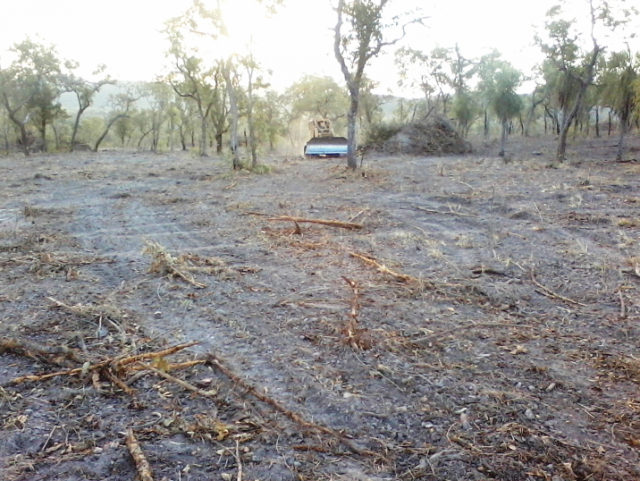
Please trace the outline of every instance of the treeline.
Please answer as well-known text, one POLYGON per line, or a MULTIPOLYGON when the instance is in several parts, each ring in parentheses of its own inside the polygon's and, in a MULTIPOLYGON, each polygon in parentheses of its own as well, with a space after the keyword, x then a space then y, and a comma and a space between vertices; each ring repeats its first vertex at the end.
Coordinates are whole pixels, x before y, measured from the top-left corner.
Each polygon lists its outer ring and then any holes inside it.
MULTIPOLYGON (((91 81, 79 76, 77 62, 62 59, 54 46, 26 40, 13 45, 14 62, 0 70, 0 138, 5 152, 72 151, 79 148, 97 151, 100 147, 148 149, 152 151, 195 150, 204 157, 213 151, 228 155, 235 169, 247 162, 257 166, 260 153, 280 148, 298 152, 308 136, 307 122, 321 117, 331 120, 338 135, 344 132, 351 103, 348 89, 328 76, 304 76, 282 92, 275 91, 268 83, 268 73, 254 56, 250 44, 244 54, 226 53, 218 47, 225 31, 221 9, 208 10, 198 0, 190 10, 164 23, 170 73, 153 81, 120 85, 100 109, 91 108, 98 94, 107 86, 116 84, 105 66, 98 66, 91 81), (75 107, 62 108, 61 97, 74 99, 75 107)), ((467 58, 460 48, 437 47, 425 52, 408 46, 395 52, 399 86, 423 93, 420 98, 408 99, 374 94, 378 83, 364 74, 359 84, 357 124, 360 140, 382 123, 399 124, 418 121, 437 115, 450 120, 464 138, 472 134, 488 141, 497 135, 501 140, 498 154, 504 155, 508 135, 516 134, 527 136, 550 132, 559 137, 557 159, 563 159, 569 130, 584 135, 619 135, 618 158, 624 154, 625 134, 638 127, 640 116, 640 54, 629 49, 610 51, 601 46, 594 35, 582 31, 556 6, 548 14, 544 32, 534 39, 547 58, 532 72, 521 72, 495 51, 480 58, 467 58), (522 85, 532 85, 531 91, 522 95, 522 85)), ((615 28, 625 24, 630 12, 594 9, 595 2, 589 1, 591 27, 604 23, 615 28)))

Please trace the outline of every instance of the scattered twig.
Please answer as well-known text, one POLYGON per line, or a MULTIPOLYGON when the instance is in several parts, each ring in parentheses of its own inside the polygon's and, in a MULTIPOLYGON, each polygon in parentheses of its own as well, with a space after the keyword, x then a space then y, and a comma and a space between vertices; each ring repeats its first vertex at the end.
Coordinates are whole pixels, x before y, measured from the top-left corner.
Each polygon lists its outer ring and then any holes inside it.
POLYGON ((620 319, 626 319, 627 315, 627 311, 625 302, 622 290, 618 290, 618 292, 620 303, 620 319))
POLYGON ((373 348, 373 342, 368 329, 364 329, 359 326, 359 296, 360 294, 358 284, 354 281, 344 276, 342 277, 348 285, 353 289, 353 296, 351 300, 351 309, 349 315, 349 320, 341 332, 345 337, 344 342, 355 349, 362 349, 367 350, 373 348))
POLYGON ((351 301, 351 305, 350 318, 357 322, 358 318, 359 304, 359 291, 358 286, 356 282, 342 275, 342 277, 345 281, 353 290, 353 296, 351 301))
POLYGON ((130 387, 117 376, 110 368, 105 368, 100 371, 111 381, 111 382, 121 389, 127 394, 131 396, 135 395, 135 390, 130 387))
POLYGON ((419 206, 413 206, 413 208, 421 211, 434 214, 447 215, 454 215, 464 217, 477 217, 477 215, 475 214, 470 214, 458 212, 452 210, 448 211, 442 211, 431 209, 426 208, 419 206))
POLYGON ((383 265, 373 258, 368 256, 352 252, 350 252, 349 255, 359 259, 366 263, 375 267, 383 274, 387 274, 393 277, 398 281, 407 283, 414 282, 418 282, 418 279, 408 275, 399 273, 392 270, 383 265))
POLYGON ((286 216, 281 216, 279 217, 271 217, 266 220, 273 221, 287 221, 297 223, 308 223, 319 224, 328 226, 332 227, 341 228, 349 230, 356 230, 364 228, 363 224, 348 222, 336 221, 332 220, 314 219, 296 217, 286 216))
POLYGON ((153 478, 150 465, 143 452, 134 434, 133 430, 130 427, 126 432, 126 445, 136 465, 137 470, 140 477, 141 481, 153 481, 153 478))
POLYGON ((97 318, 101 319, 103 318, 109 320, 119 332, 123 336, 125 331, 121 327, 112 320, 122 320, 124 317, 121 311, 114 306, 108 305, 77 304, 73 305, 69 305, 52 297, 47 297, 56 307, 75 315, 82 317, 93 319, 97 318))
POLYGON ((471 324, 463 326, 457 326, 453 328, 440 331, 421 338, 410 341, 412 343, 423 343, 455 333, 459 331, 464 330, 478 328, 503 327, 511 327, 516 328, 531 327, 523 325, 504 322, 489 322, 487 323, 479 323, 471 324))
POLYGON ((343 434, 330 428, 306 420, 298 414, 289 410, 277 401, 260 392, 246 381, 238 376, 218 360, 216 356, 209 354, 209 361, 225 375, 234 382, 259 400, 271 406, 276 410, 304 428, 309 429, 329 435, 345 446, 355 454, 381 457, 379 454, 359 447, 343 434))
POLYGON ((586 304, 581 303, 572 299, 565 297, 551 290, 537 281, 534 274, 534 270, 531 270, 531 278, 533 283, 544 292, 541 292, 548 297, 558 299, 568 303, 584 307, 586 307, 586 304))
POLYGON ((349 222, 353 222, 363 214, 369 210, 368 208, 362 210, 355 215, 349 219, 349 222))

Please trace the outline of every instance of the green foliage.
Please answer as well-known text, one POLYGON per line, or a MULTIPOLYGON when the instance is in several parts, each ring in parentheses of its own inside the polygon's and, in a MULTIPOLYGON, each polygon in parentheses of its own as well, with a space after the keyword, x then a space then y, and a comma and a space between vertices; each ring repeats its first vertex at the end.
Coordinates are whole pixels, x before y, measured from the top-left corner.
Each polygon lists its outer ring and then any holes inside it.
POLYGON ((286 90, 285 97, 290 106, 290 121, 294 120, 307 116, 313 118, 325 118, 334 121, 344 116, 349 104, 348 94, 345 88, 337 83, 332 77, 326 76, 305 75, 286 90))
POLYGON ((27 39, 14 45, 10 50, 16 54, 16 58, 7 69, 0 71, 0 100, 7 112, 8 116, 20 131, 20 137, 25 154, 29 154, 29 134, 27 126, 29 122, 39 130, 44 151, 47 147, 47 127, 56 119, 61 117, 64 113, 58 100, 62 90, 61 73, 61 62, 54 46, 41 44, 27 39))
POLYGON ((500 121, 504 123, 520 114, 523 108, 523 103, 521 98, 516 91, 522 82, 522 76, 521 72, 509 65, 506 61, 499 69, 495 71, 492 85, 488 89, 487 94, 489 98, 489 102, 494 112, 500 121))
POLYGON ((452 112, 458 125, 458 132, 463 138, 466 137, 473 122, 478 114, 478 107, 471 94, 465 90, 455 95, 452 107, 452 112))
POLYGON ((600 79, 603 86, 601 97, 605 105, 610 106, 622 121, 628 123, 633 117, 638 115, 637 107, 639 103, 638 92, 638 87, 640 84, 640 54, 633 55, 628 51, 621 52, 613 52, 608 56, 605 67, 600 79))
POLYGON ((393 122, 395 123, 375 123, 369 126, 365 134, 364 147, 365 149, 370 148, 380 148, 387 141, 400 132, 404 124, 393 122))

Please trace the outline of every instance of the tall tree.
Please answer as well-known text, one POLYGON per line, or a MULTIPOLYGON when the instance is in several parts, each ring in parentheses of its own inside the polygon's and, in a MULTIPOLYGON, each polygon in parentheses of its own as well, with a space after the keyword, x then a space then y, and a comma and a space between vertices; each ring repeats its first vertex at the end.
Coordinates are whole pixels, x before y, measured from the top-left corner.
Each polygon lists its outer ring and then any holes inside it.
POLYGON ((385 41, 385 33, 390 27, 400 27, 400 18, 394 17, 390 24, 385 24, 384 12, 390 0, 339 0, 336 10, 337 16, 337 22, 334 29, 334 53, 345 79, 350 98, 350 104, 347 117, 348 131, 348 147, 347 164, 348 168, 355 170, 358 166, 356 155, 356 127, 365 67, 370 60, 378 56, 383 48, 396 44, 406 35, 406 28, 409 24, 422 23, 425 17, 415 17, 402 25, 402 34, 391 41, 385 41))
POLYGON ((337 83, 332 77, 324 76, 305 75, 299 80, 293 83, 285 92, 285 96, 291 107, 291 121, 306 116, 322 119, 328 119, 335 123, 339 119, 345 116, 345 112, 349 105, 348 96, 345 88, 337 83))
POLYGON ((502 66, 495 72, 493 84, 490 90, 490 104, 501 124, 501 139, 499 156, 505 157, 505 148, 509 122, 515 117, 519 115, 523 108, 523 104, 522 100, 516 91, 522 82, 522 73, 505 61, 502 66))
POLYGON ((6 69, 0 69, 0 101, 6 110, 9 118, 14 124, 20 133, 20 141, 23 152, 28 156, 31 143, 27 125, 30 121, 34 122, 42 138, 43 146, 46 151, 46 128, 53 119, 62 113, 58 99, 61 91, 60 84, 61 63, 54 45, 47 46, 28 39, 16 44, 10 49, 17 55, 13 63, 6 69))
POLYGON ((195 103, 200 123, 200 141, 199 154, 204 157, 208 156, 208 123, 211 111, 216 103, 216 98, 220 86, 218 82, 220 78, 216 75, 221 66, 216 62, 209 62, 197 55, 199 50, 186 44, 185 31, 192 28, 192 18, 193 12, 189 11, 185 16, 172 19, 166 22, 165 32, 170 42, 169 54, 173 59, 173 71, 168 75, 167 80, 177 95, 189 99, 195 103))
POLYGON ((610 54, 601 80, 603 87, 602 97, 605 103, 613 109, 619 120, 619 139, 616 157, 618 161, 622 160, 625 150, 625 138, 637 109, 639 98, 638 93, 640 85, 640 55, 633 56, 629 50, 610 54))
POLYGON ((616 9, 614 4, 622 5, 626 0, 584 0, 579 2, 588 8, 589 28, 589 40, 583 44, 581 33, 575 31, 576 20, 566 20, 566 13, 563 9, 564 1, 550 9, 547 14, 546 31, 546 39, 536 38, 537 43, 550 62, 554 65, 558 72, 556 93, 562 114, 560 121, 559 138, 555 159, 562 162, 565 158, 569 128, 581 109, 588 89, 593 83, 599 58, 605 47, 599 44, 596 34, 597 27, 619 28, 627 21, 632 12, 627 9, 616 9))
MULTIPOLYGON (((229 28, 225 20, 224 7, 225 0, 217 0, 214 8, 207 8, 203 0, 193 0, 193 7, 187 12, 191 32, 209 38, 220 45, 220 39, 229 38, 230 34, 229 28)), ((235 52, 221 52, 219 57, 221 70, 225 83, 229 105, 230 120, 229 124, 230 136, 229 135, 233 169, 241 168, 238 146, 238 128, 240 115, 235 81, 237 60, 235 52)), ((284 3, 284 0, 255 0, 254 8, 262 7, 265 15, 273 14, 278 6, 284 3)))

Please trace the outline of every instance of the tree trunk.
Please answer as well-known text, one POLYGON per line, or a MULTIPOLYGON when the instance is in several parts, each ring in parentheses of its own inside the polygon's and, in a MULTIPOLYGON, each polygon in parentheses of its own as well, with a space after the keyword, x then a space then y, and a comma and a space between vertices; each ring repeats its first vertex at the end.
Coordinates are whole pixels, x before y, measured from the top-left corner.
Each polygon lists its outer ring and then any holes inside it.
POLYGON ((249 135, 248 144, 251 153, 252 163, 252 169, 256 168, 258 164, 257 151, 255 136, 253 117, 253 69, 248 67, 248 81, 247 104, 247 119, 249 135))
POLYGON ((201 113, 201 128, 200 151, 200 157, 207 157, 208 155, 207 129, 207 115, 203 113, 201 108, 200 115, 201 113))
POLYGON ((356 152, 357 148, 356 141, 357 130, 356 129, 359 100, 359 91, 351 91, 351 97, 350 106, 348 114, 348 139, 347 162, 348 168, 354 170, 358 168, 356 152))
POLYGON ((485 144, 488 140, 489 134, 489 121, 487 109, 485 107, 484 112, 484 138, 485 144))
POLYGON ((42 151, 44 152, 48 152, 48 145, 46 133, 47 129, 47 124, 46 120, 43 119, 39 129, 40 131, 42 143, 42 151))
POLYGON ((233 169, 236 170, 240 169, 240 163, 238 149, 238 133, 239 113, 236 93, 232 82, 231 73, 231 58, 228 58, 223 64, 222 71, 226 86, 229 103, 231 120, 230 121, 230 148, 232 159, 233 169))
POLYGON ((503 119, 502 124, 502 128, 501 139, 499 157, 504 157, 505 155, 505 149, 507 134, 507 121, 503 119))
POLYGON ((216 144, 216 152, 217 154, 221 154, 223 150, 223 133, 221 132, 216 132, 215 136, 216 144))
POLYGON ((620 122, 620 127, 619 140, 618 147, 616 155, 616 161, 622 161, 622 158, 625 152, 625 137, 628 130, 628 124, 629 126, 628 118, 622 118, 620 122))
POLYGON ((596 107, 595 111, 595 115, 596 125, 595 123, 596 137, 599 138, 600 136, 600 132, 599 111, 599 107, 596 107))

